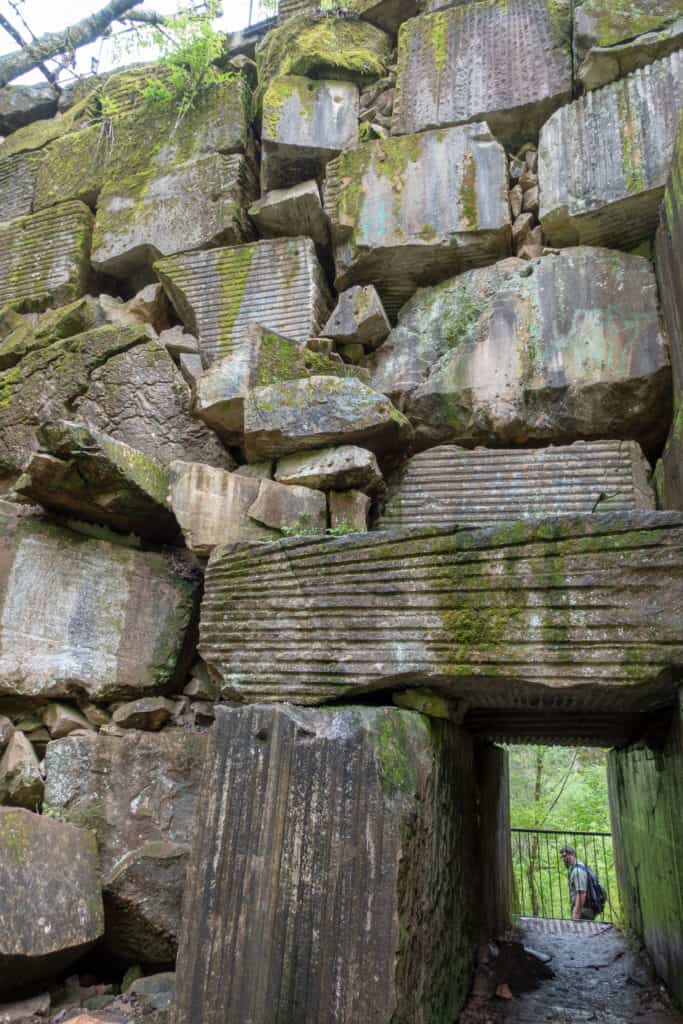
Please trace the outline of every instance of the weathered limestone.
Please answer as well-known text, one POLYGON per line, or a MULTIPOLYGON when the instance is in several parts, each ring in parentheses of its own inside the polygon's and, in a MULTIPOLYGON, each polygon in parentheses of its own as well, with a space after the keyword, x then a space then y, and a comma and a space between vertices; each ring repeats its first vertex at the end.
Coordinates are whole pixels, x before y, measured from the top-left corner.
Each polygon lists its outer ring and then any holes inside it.
POLYGON ((337 444, 351 444, 366 447, 378 454, 407 445, 412 438, 412 430, 406 418, 396 410, 388 399, 357 380, 326 376, 313 376, 308 379, 291 381, 251 390, 244 403, 244 446, 248 461, 277 458, 296 452, 337 444))
POLYGON ((111 952, 133 962, 164 963, 174 959, 187 860, 193 830, 194 812, 206 742, 205 735, 189 730, 165 730, 160 733, 132 731, 113 736, 103 734, 71 736, 48 744, 46 756, 46 784, 45 805, 52 815, 72 824, 94 830, 100 854, 106 921, 106 946, 111 952))
POLYGON ((28 811, 0 807, 0 915, 4 924, 0 934, 0 995, 4 995, 28 983, 54 977, 82 954, 102 935, 104 920, 98 873, 98 857, 94 835, 28 811))
POLYGON ((43 781, 40 771, 38 759, 31 744, 22 731, 16 730, 10 737, 0 761, 0 805, 9 805, 23 807, 33 811, 39 807, 43 797, 43 781))
POLYGON ((354 284, 374 284, 389 315, 393 316, 419 285, 432 283, 469 268, 490 262, 510 252, 511 236, 506 157, 502 146, 496 142, 485 123, 371 142, 348 151, 329 164, 325 192, 325 207, 331 222, 335 248, 336 286, 340 292, 354 284))
POLYGON ((93 223, 92 213, 81 203, 71 202, 25 217, 20 217, 6 223, 0 223, 0 306, 9 305, 21 310, 41 310, 50 305, 67 304, 86 292, 89 274, 89 252, 93 223))
POLYGON ((217 708, 203 779, 186 899, 194 914, 185 918, 178 960, 176 1019, 193 1024, 215 1024, 230 1020, 267 1024, 275 1019, 306 1024, 363 1021, 384 1024, 399 1020, 456 1019, 469 988, 473 945, 474 835, 468 823, 474 810, 473 756, 470 737, 453 725, 390 708, 353 708, 321 712, 291 707, 257 707, 235 710, 217 708), (250 814, 244 814, 244 794, 249 793, 250 814))
POLYGON ((539 148, 540 219, 547 242, 552 245, 600 244, 629 248, 652 234, 656 226, 658 210, 672 159, 675 136, 683 100, 683 52, 679 51, 558 110, 546 123, 541 132, 539 148))
POLYGON ((276 466, 275 479, 285 484, 295 484, 323 490, 339 490, 354 489, 373 494, 383 489, 384 481, 374 453, 366 449, 351 445, 342 445, 338 447, 324 448, 316 451, 304 452, 279 459, 276 466))
MULTIPOLYGON (((272 79, 263 98, 261 183, 264 190, 286 188, 322 175, 326 164, 343 150, 358 143, 359 94, 357 86, 350 82, 328 80, 314 81, 301 76, 291 75, 272 79)), ((301 234, 301 227, 294 233, 301 234)))
POLYGON ((488 706, 515 707, 526 701, 555 708, 646 708, 668 693, 683 658, 683 626, 678 608, 683 596, 683 518, 680 514, 637 512, 541 520, 475 531, 376 533, 339 538, 288 541, 237 550, 218 548, 209 563, 200 627, 200 653, 215 678, 221 678, 223 694, 246 702, 294 700, 300 704, 315 704, 390 687, 429 687, 488 706))
POLYGON ((454 446, 441 446, 427 450, 410 459, 390 489, 389 499, 378 524, 379 529, 430 527, 482 526, 536 516, 602 513, 610 511, 655 510, 654 492, 649 482, 650 468, 639 446, 635 442, 605 441, 542 449, 477 449, 470 451, 454 446))
POLYGON ((98 431, 73 422, 59 421, 43 426, 37 433, 42 450, 34 454, 15 487, 18 492, 45 506, 69 513, 80 519, 105 524, 116 530, 133 533, 160 542, 173 540, 178 532, 178 525, 167 505, 168 473, 159 463, 138 451, 98 431))
POLYGON ((328 496, 330 521, 330 529, 341 534, 345 532, 365 532, 368 528, 368 518, 371 500, 365 493, 354 490, 346 491, 331 491, 328 496))
POLYGON ((496 138, 512 148, 535 137, 551 113, 572 98, 571 3, 565 0, 488 0, 478 4, 467 3, 409 20, 400 29, 398 48, 398 71, 392 130, 393 134, 405 134, 485 119, 496 138))
POLYGON ((159 261, 155 268, 170 298, 187 329, 197 336, 203 361, 207 368, 217 359, 231 354, 244 341, 250 322, 255 321, 296 341, 303 342, 318 335, 329 313, 330 298, 322 270, 316 256, 314 243, 310 239, 299 237, 252 243, 247 245, 184 254, 159 261), (206 300, 207 293, 213 299, 209 304, 206 300))
POLYGON ((219 545, 249 540, 254 541, 278 539, 283 529, 323 532, 327 525, 327 511, 324 495, 305 487, 290 487, 272 481, 211 468, 201 464, 178 462, 171 465, 170 503, 182 528, 186 544, 198 556, 207 556, 219 545))
POLYGON ((651 748, 644 742, 628 748, 610 751, 608 763, 610 806, 614 832, 614 852, 627 925, 639 935, 653 960, 657 974, 664 980, 679 1004, 683 1006, 683 981, 680 968, 683 957, 683 823, 680 810, 683 793, 683 691, 679 691, 678 701, 673 710, 665 742, 651 748))
POLYGON ((57 98, 52 87, 46 83, 27 85, 14 85, 0 89, 0 135, 5 136, 24 126, 41 119, 50 118, 57 112, 57 98))
POLYGON ((34 208, 34 196, 39 160, 39 156, 34 153, 22 153, 0 160, 0 221, 8 221, 14 218, 30 214, 34 208))
POLYGON ((15 516, 0 512, 0 528, 3 556, 0 568, 0 587, 4 599, 0 624, 0 695, 39 699, 83 695, 96 700, 145 695, 162 689, 184 671, 189 628, 192 623, 198 584, 180 551, 168 556, 86 538, 33 517, 15 516))
POLYGON ((249 216, 255 225, 261 238, 290 237, 301 235, 312 238, 316 245, 325 247, 329 244, 329 224, 323 208, 317 180, 310 180, 285 189, 276 189, 266 193, 249 208, 249 216))
POLYGON ((598 88, 681 48, 683 44, 683 22, 681 6, 677 0, 629 0, 616 6, 608 0, 587 0, 574 9, 574 42, 578 77, 586 90, 598 88))
POLYGON ((339 345, 359 344, 369 351, 382 343, 390 331, 391 327, 379 297, 373 285, 351 287, 340 295, 336 306, 323 330, 324 336, 332 339, 339 345))
POLYGON ((659 320, 656 284, 650 262, 645 258, 596 248, 576 247, 527 262, 511 260, 458 277, 417 294, 402 311, 399 324, 373 358, 371 385, 392 397, 416 428, 419 447, 445 442, 472 445, 523 445, 532 442, 570 443, 577 438, 614 438, 638 440, 647 450, 662 444, 670 403, 670 367, 667 345, 659 320))

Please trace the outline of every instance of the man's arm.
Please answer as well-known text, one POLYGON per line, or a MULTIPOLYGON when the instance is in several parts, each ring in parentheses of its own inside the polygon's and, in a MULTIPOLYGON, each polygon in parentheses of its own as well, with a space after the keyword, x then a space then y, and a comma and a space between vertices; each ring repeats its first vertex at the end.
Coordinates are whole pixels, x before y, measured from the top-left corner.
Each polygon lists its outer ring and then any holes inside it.
POLYGON ((576 894, 574 906, 572 912, 572 919, 579 922, 582 918, 582 912, 587 899, 588 881, 587 873, 583 867, 576 865, 572 873, 576 894))
POLYGON ((572 919, 579 922, 582 918, 582 913, 586 899, 587 893, 585 890, 577 890, 575 902, 572 914, 572 919))

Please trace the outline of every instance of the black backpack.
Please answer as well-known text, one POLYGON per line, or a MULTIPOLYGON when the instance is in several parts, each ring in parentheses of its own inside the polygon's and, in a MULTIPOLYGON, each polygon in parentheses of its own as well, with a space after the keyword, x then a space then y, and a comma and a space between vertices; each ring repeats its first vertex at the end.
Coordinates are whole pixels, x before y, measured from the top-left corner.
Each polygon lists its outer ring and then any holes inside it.
POLYGON ((582 868, 586 871, 588 881, 587 902, 593 910, 596 917, 603 913, 607 900, 607 892, 591 868, 584 864, 577 861, 575 865, 582 868))

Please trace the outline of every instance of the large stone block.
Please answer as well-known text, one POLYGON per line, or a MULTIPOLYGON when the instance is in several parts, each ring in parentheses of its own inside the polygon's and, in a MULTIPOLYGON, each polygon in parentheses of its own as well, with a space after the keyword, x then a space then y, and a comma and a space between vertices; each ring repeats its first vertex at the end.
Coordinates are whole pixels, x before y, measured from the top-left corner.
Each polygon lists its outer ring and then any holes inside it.
POLYGON ((554 113, 541 130, 539 149, 540 217, 546 239, 552 245, 597 244, 627 248, 654 234, 659 207, 673 155, 674 142, 683 100, 683 51, 679 51, 584 97, 554 113))
POLYGON ((267 1024, 294 1020, 299 1024, 455 1020, 469 989, 474 944, 475 836, 471 827, 475 789, 472 740, 454 725, 390 708, 353 708, 325 711, 260 707, 218 710, 202 783, 178 961, 176 1022, 219 1024, 228 1020, 267 1024))
POLYGON ((231 354, 245 341, 250 323, 255 321, 298 342, 317 336, 329 313, 330 298, 323 272, 317 259, 314 244, 310 239, 299 237, 258 242, 247 245, 184 254, 159 261, 155 267, 170 298, 188 329, 198 337, 203 363, 208 367, 217 359, 231 354))
POLYGON ((423 0, 349 0, 348 6, 359 14, 362 19, 375 25, 392 35, 396 35, 402 23, 420 13, 423 8, 423 0))
POLYGON ((116 735, 97 734, 70 736, 47 744, 45 807, 51 815, 76 826, 93 830, 99 848, 106 923, 105 944, 112 954, 137 962, 168 963, 175 956, 181 904, 206 740, 205 735, 194 731, 165 730, 161 733, 131 731, 116 735))
POLYGON ((40 700, 50 697, 83 697, 96 700, 123 698, 157 692, 175 681, 185 669, 198 584, 188 562, 177 552, 171 555, 143 551, 85 537, 33 517, 15 516, 3 511, 0 515, 2 553, 0 579, 2 594, 0 673, 0 695, 40 700))
POLYGON ((455 273, 490 262, 510 252, 511 236, 506 156, 502 146, 497 143, 484 123, 367 143, 345 153, 329 164, 324 203, 331 222, 335 247, 336 287, 341 291, 354 284, 374 283, 389 314, 393 316, 419 285, 434 283, 455 273))
POLYGON ((63 824, 25 810, 0 807, 0 918, 3 924, 0 934, 0 995, 5 995, 26 985, 52 979, 92 946, 102 934, 104 921, 95 838, 90 832, 63 824))
POLYGON ((650 468, 638 445, 633 442, 607 441, 589 443, 579 442, 567 447, 528 450, 516 449, 477 449, 470 451, 454 446, 441 446, 430 449, 410 459, 390 489, 389 499, 378 523, 378 529, 429 527, 481 526, 537 516, 583 514, 612 511, 655 510, 654 492, 649 482, 650 468))
POLYGON ((315 81, 299 76, 291 75, 272 79, 263 98, 262 151, 261 182, 265 190, 286 188, 321 176, 327 163, 342 151, 358 142, 359 93, 357 86, 349 82, 325 80, 315 81))
POLYGON ((513 260, 466 274, 417 294, 402 311, 398 325, 374 357, 371 385, 392 397, 415 426, 420 447, 448 441, 466 445, 523 445, 532 442, 568 443, 580 438, 633 439, 651 451, 663 443, 671 401, 671 372, 666 339, 660 325, 656 285, 650 262, 646 258, 595 248, 578 246, 528 262, 513 260))
POLYGON ((467 3, 409 20, 401 27, 398 46, 398 73, 392 130, 397 135, 485 119, 497 139, 512 147, 534 138, 551 113, 572 98, 571 4, 568 0, 486 0, 477 4, 467 3))
POLYGON ((93 217, 88 208, 79 202, 70 202, 29 216, 16 218, 6 223, 0 223, 0 306, 11 305, 19 309, 42 310, 48 306, 68 303, 86 292, 90 269, 89 259, 93 217))
POLYGON ((53 117, 57 110, 57 97, 53 88, 47 83, 29 85, 17 85, 5 87, 0 90, 0 135, 5 136, 34 121, 53 117))
POLYGON ((261 238, 302 236, 310 237, 319 247, 327 247, 329 243, 329 226, 322 204, 319 187, 316 180, 309 180, 288 189, 276 189, 266 193, 249 208, 249 215, 256 227, 261 238))
POLYGON ((101 124, 93 124, 76 132, 72 132, 55 140, 40 153, 41 159, 36 175, 34 209, 38 210, 71 200, 79 200, 94 210, 100 192, 103 186, 110 152, 110 143, 105 127, 101 124))
POLYGON ((22 153, 0 160, 0 222, 11 220, 18 217, 30 214, 34 209, 33 203, 40 156, 34 153, 22 153))
POLYGON ((635 512, 519 522, 475 531, 395 531, 326 539, 286 540, 266 545, 217 549, 209 563, 200 626, 200 652, 214 677, 221 680, 223 693, 245 702, 294 700, 300 704, 316 704, 388 688, 431 687, 466 700, 470 706, 580 708, 645 709, 669 696, 683 659, 683 624, 678 610, 683 596, 683 517, 678 513, 635 512))
POLYGON ((325 448, 310 452, 305 452, 280 459, 276 465, 275 479, 290 484, 295 484, 326 490, 340 490, 355 489, 372 495, 383 489, 384 483, 375 455, 366 449, 351 445, 343 445, 335 448, 325 448))

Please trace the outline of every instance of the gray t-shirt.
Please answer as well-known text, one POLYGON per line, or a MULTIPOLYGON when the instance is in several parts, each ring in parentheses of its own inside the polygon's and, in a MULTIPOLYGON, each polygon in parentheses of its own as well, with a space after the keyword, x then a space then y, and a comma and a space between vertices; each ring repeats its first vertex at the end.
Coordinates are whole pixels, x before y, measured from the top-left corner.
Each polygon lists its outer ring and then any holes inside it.
POLYGON ((569 875, 569 889, 571 906, 573 910, 575 905, 577 892, 588 892, 588 878, 586 870, 583 866, 578 863, 571 868, 569 875))

